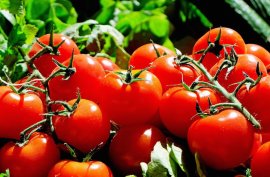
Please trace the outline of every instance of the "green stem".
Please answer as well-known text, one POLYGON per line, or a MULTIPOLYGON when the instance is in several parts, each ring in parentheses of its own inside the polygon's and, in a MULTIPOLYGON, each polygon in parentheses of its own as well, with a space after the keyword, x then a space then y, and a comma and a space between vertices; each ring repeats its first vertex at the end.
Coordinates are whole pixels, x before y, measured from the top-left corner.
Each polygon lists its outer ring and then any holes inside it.
POLYGON ((199 62, 194 60, 191 58, 187 56, 186 56, 192 64, 193 64, 198 68, 201 70, 201 71, 215 87, 218 91, 224 95, 231 103, 234 103, 234 107, 243 113, 248 120, 253 124, 253 126, 259 129, 261 128, 261 126, 259 122, 254 118, 246 108, 242 106, 241 102, 232 94, 234 93, 229 93, 225 88, 220 85, 218 81, 214 79, 207 70, 204 66, 204 65, 199 62))

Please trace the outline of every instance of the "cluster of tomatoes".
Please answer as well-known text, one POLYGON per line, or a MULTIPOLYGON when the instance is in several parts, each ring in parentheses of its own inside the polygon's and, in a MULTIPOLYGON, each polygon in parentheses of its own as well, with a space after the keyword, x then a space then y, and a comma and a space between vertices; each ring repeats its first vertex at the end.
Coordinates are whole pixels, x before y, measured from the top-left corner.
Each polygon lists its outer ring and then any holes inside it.
POLYGON ((96 176, 103 177, 122 176, 132 174, 142 176, 140 162, 150 162, 150 152, 158 141, 165 143, 167 137, 177 138, 187 142, 191 152, 197 155, 201 163, 216 170, 231 170, 244 164, 247 168, 251 168, 253 177, 261 177, 265 176, 270 155, 270 143, 267 143, 270 132, 270 121, 267 101, 270 96, 270 77, 266 71, 270 64, 270 53, 261 46, 254 44, 246 44, 239 33, 229 28, 221 27, 212 29, 196 41, 191 55, 182 55, 163 46, 152 43, 146 44, 136 49, 131 55, 127 68, 121 68, 108 58, 82 54, 73 40, 61 34, 48 34, 41 37, 33 45, 26 59, 30 74, 15 83, 8 83, 4 86, 0 86, 0 138, 5 141, 0 146, 0 172, 4 172, 8 169, 12 177, 96 176), (92 154, 106 147, 106 161, 90 159, 92 154))

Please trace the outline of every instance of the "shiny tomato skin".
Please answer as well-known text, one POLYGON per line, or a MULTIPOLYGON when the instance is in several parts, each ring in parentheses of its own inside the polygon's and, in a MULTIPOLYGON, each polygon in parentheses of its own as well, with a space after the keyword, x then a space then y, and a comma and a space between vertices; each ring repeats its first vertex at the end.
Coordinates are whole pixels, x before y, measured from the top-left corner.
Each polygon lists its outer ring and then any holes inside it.
POLYGON ((15 139, 19 140, 20 136, 20 132, 22 131, 31 125, 42 120, 43 118, 42 114, 44 113, 44 109, 43 104, 40 98, 36 94, 32 93, 18 94, 14 92, 7 86, 0 86, 0 138, 8 138, 15 139))
MULTIPOLYGON (((55 77, 49 81, 50 96, 52 100, 61 100, 68 101, 77 98, 77 92, 79 91, 82 98, 88 99, 93 101, 98 102, 99 88, 101 80, 105 77, 105 72, 101 65, 92 57, 90 55, 82 54, 74 55, 73 66, 77 71, 67 80, 63 80, 63 76, 59 76, 55 77)), ((66 60, 63 64, 68 66, 70 60, 66 60)))
MULTIPOLYGON (((34 61, 34 63, 37 68, 41 73, 43 76, 48 77, 56 66, 52 59, 54 59, 60 62, 60 63, 70 58, 72 54, 73 49, 74 51, 74 55, 79 54, 80 54, 80 51, 76 43, 71 39, 67 36, 60 34, 55 33, 54 35, 53 33, 53 44, 56 45, 60 44, 63 40, 65 41, 58 49, 59 55, 47 54, 45 54, 41 56, 34 61)), ((29 52, 29 57, 32 57, 39 52, 43 48, 36 42, 35 42, 29 52)), ((41 36, 38 40, 44 44, 49 45, 50 38, 50 34, 44 34, 46 35, 41 36)))
POLYGON ((53 139, 50 135, 43 133, 35 132, 37 133, 32 134, 28 143, 21 147, 15 143, 11 141, 4 145, 0 150, 0 172, 4 172, 8 168, 12 177, 47 177, 49 171, 53 166, 56 163, 60 160, 60 155, 59 150, 53 139))
POLYGON ((108 58, 103 57, 99 56, 95 57, 94 57, 102 66, 106 73, 116 70, 119 70, 120 68, 118 65, 108 58))
POLYGON ((246 87, 242 87, 239 92, 238 91, 237 97, 244 107, 246 107, 253 116, 260 122, 261 126, 261 132, 265 133, 269 133, 270 131, 270 120, 269 103, 270 95, 270 76, 268 75, 266 76, 261 78, 257 85, 248 89, 246 87))
POLYGON ((168 130, 168 131, 176 136, 181 138, 186 139, 189 126, 197 119, 200 118, 196 110, 196 103, 198 103, 203 111, 207 111, 209 108, 209 98, 212 104, 216 104, 220 102, 219 96, 217 94, 213 89, 207 88, 201 88, 194 91, 190 91, 182 87, 172 87, 166 91, 163 95, 161 100, 159 109, 161 121, 168 130))
POLYGON ((199 71, 195 69, 195 66, 187 65, 177 65, 174 60, 175 60, 175 56, 171 55, 166 55, 161 57, 160 57, 153 61, 150 68, 149 67, 149 71, 156 75, 159 79, 162 85, 163 92, 165 92, 170 86, 180 84, 184 82, 188 85, 189 85, 197 79, 201 74, 199 71))
POLYGON ((247 49, 246 53, 248 54, 252 54, 259 58, 264 64, 266 66, 268 66, 270 63, 270 52, 265 49, 265 48, 260 45, 251 43, 247 43, 249 44, 246 44, 246 49, 247 49))
MULTIPOLYGON (((231 28, 225 27, 217 27, 219 28, 215 28, 211 29, 199 38, 195 43, 193 47, 193 57, 195 60, 199 60, 202 55, 200 52, 200 54, 196 54, 196 52, 198 52, 207 48, 208 46, 208 39, 212 42, 214 42, 219 33, 219 32, 221 28, 221 35, 219 43, 222 45, 228 44, 230 45, 234 45, 234 48, 237 54, 242 54, 246 53, 246 49, 245 42, 241 35, 238 32, 231 28)), ((202 64, 206 67, 209 71, 211 67, 221 59, 224 58, 224 49, 223 49, 219 52, 220 56, 218 58, 214 53, 210 52, 208 52, 203 60, 202 64)), ((227 52, 230 53, 231 49, 230 47, 226 47, 227 52)))
POLYGON ((133 66, 135 70, 136 69, 143 69, 150 66, 151 63, 159 57, 156 51, 157 50, 158 51, 160 56, 165 55, 172 55, 176 56, 175 52, 161 45, 157 44, 148 43, 139 47, 131 54, 129 62, 129 66, 133 66), (156 50, 155 49, 156 47, 156 50))
MULTIPOLYGON (((105 144, 109 137, 110 131, 110 120, 103 116, 101 111, 99 107, 95 102, 85 99, 81 99, 75 111, 69 117, 63 116, 57 116, 52 119, 54 119, 53 123, 57 137, 61 140, 69 144, 84 153, 87 153, 100 144, 103 143, 105 144)), ((76 100, 72 100, 67 103, 73 105, 76 100)))
POLYGON ((165 136, 159 129, 152 125, 140 124, 142 125, 127 126, 120 128, 116 134, 113 138, 109 146, 109 156, 113 166, 119 171, 121 175, 125 175, 134 174, 138 176, 142 174, 140 166, 140 162, 144 162, 148 163, 150 160, 150 154, 154 146, 158 141, 165 142, 165 136))
POLYGON ((251 173, 252 177, 268 177, 269 175, 268 170, 269 170, 270 152, 270 142, 265 142, 267 143, 262 144, 255 154, 253 156, 251 159, 251 164, 250 169, 251 167, 251 173))
MULTIPOLYGON (((234 91, 234 90, 237 86, 236 82, 237 83, 241 82, 244 78, 245 80, 245 75, 242 73, 245 73, 251 78, 255 80, 259 77, 258 76, 256 72, 257 65, 259 62, 259 67, 261 72, 262 72, 263 77, 267 75, 267 71, 265 66, 261 60, 257 57, 251 54, 240 54, 242 55, 238 55, 238 60, 235 66, 231 72, 229 73, 227 77, 226 78, 227 68, 222 70, 218 76, 218 82, 226 89, 230 92, 234 91)), ((213 77, 225 59, 222 59, 212 67, 209 72, 213 77)))
POLYGON ((99 161, 79 162, 70 160, 62 160, 53 166, 53 167, 50 171, 48 177, 74 177, 113 177, 113 175, 110 168, 107 165, 100 161, 99 161))
MULTIPOLYGON (((148 71, 144 71, 138 76, 141 80, 133 82, 128 84, 123 82, 123 79, 117 74, 112 72, 107 74, 101 84, 100 91, 102 93, 100 99, 100 106, 104 115, 116 123, 120 126, 146 123, 153 120, 152 118, 157 115, 159 103, 162 95, 162 88, 159 80, 155 75, 148 71)), ((133 70, 132 72, 133 74, 138 72, 138 70, 133 70)), ((126 69, 119 72, 127 73, 126 69)))
POLYGON ((254 128, 249 121, 245 118, 243 114, 238 111, 231 109, 226 109, 217 114, 209 116, 208 117, 196 120, 190 127, 188 131, 188 142, 191 152, 198 154, 200 160, 207 166, 214 169, 219 170, 227 170, 232 169, 239 166, 240 164, 244 163, 250 158, 254 145, 255 132, 254 128))

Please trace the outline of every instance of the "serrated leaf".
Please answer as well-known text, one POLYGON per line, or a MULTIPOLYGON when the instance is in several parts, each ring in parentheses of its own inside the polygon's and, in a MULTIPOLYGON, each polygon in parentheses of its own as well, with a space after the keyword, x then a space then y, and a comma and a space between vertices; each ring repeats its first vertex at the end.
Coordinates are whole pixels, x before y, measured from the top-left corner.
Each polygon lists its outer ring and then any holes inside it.
POLYGON ((10 48, 16 46, 21 46, 25 43, 26 37, 26 36, 23 32, 20 25, 16 24, 15 27, 14 25, 8 37, 8 45, 10 48))
POLYGON ((1 0, 0 7, 0 9, 8 10, 10 13, 21 16, 22 15, 24 15, 24 11, 23 0, 1 0))
POLYGON ((37 29, 34 25, 26 24, 28 25, 23 26, 23 29, 22 30, 26 37, 25 43, 28 44, 32 43, 32 42, 35 38, 36 35, 38 31, 38 27, 37 29))

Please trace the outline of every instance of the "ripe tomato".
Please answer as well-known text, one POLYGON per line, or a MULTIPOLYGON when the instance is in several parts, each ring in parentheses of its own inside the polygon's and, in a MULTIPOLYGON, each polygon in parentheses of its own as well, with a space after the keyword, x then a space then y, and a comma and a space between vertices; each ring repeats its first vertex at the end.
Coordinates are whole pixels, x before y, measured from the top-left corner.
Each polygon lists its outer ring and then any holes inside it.
POLYGON ((99 56, 98 57, 94 57, 102 66, 106 73, 111 72, 109 71, 119 70, 120 68, 118 65, 111 60, 107 58, 99 56))
POLYGON ((49 171, 53 166, 56 163, 60 160, 60 155, 59 150, 52 137, 44 133, 37 132, 32 134, 28 142, 24 146, 20 146, 13 142, 9 142, 3 146, 0 150, 0 172, 4 172, 8 168, 12 177, 47 177, 49 171))
POLYGON ((152 62, 159 57, 157 53, 157 50, 160 56, 167 55, 165 54, 174 55, 175 57, 175 53, 171 50, 165 47, 158 44, 155 44, 150 43, 142 45, 138 48, 131 54, 129 62, 129 66, 133 66, 135 70, 136 69, 143 69, 150 66, 151 61, 152 62), (156 51, 155 49, 156 47, 156 51))
MULTIPOLYGON (((53 124, 55 128, 55 132, 59 139, 67 143, 81 151, 85 153, 90 152, 94 148, 100 144, 104 142, 104 145, 109 137, 110 131, 110 120, 103 116, 101 111, 98 105, 92 101, 84 99, 81 99, 75 111, 69 117, 65 116, 57 116, 52 119, 54 119, 53 124)), ((72 106, 76 100, 72 100, 68 102, 72 106)))
POLYGON ((3 138, 20 139, 20 132, 22 131, 31 125, 42 120, 43 118, 42 114, 44 113, 43 104, 41 100, 37 95, 32 93, 18 94, 14 92, 7 86, 0 86, 0 137, 3 138))
POLYGON ((169 87, 171 85, 182 84, 180 83, 184 82, 189 85, 197 79, 201 74, 199 71, 195 69, 195 66, 187 65, 183 65, 176 64, 175 60, 175 56, 170 55, 166 55, 158 58, 154 61, 153 61, 149 70, 151 72, 157 76, 160 81, 162 85, 163 92, 165 92, 169 87))
MULTIPOLYGON (((73 74, 72 74, 70 78, 66 80, 63 79, 63 76, 59 76, 55 77, 49 81, 50 96, 52 100, 61 100, 68 101, 77 98, 77 91, 79 90, 81 97, 87 99, 98 102, 99 88, 101 80, 105 77, 105 72, 101 65, 94 58, 89 55, 83 54, 74 55, 73 66, 77 71, 73 74)), ((67 60, 63 64, 67 67, 70 61, 67 60)))
POLYGON ((107 165, 100 161, 99 161, 79 162, 70 160, 62 160, 54 165, 52 169, 50 171, 48 177, 69 177, 73 176, 88 177, 113 177, 113 175, 110 168, 107 165))
POLYGON ((253 156, 251 160, 251 173, 252 177, 268 177, 269 175, 268 170, 269 170, 270 152, 270 142, 265 142, 267 143, 262 144, 258 150, 253 156))
MULTIPOLYGON (((241 82, 245 77, 246 76, 242 73, 245 73, 251 78, 255 80, 259 77, 258 76, 256 72, 257 65, 259 62, 259 67, 261 72, 262 72, 263 77, 267 75, 267 71, 265 66, 260 59, 255 56, 251 54, 240 54, 242 55, 238 55, 238 60, 235 66, 228 75, 226 78, 226 76, 228 69, 226 68, 222 70, 218 76, 218 82, 230 92, 235 90, 234 89, 238 86, 237 85, 236 83, 241 82)), ((215 74, 221 65, 224 60, 225 59, 222 59, 212 67, 209 71, 211 75, 215 75, 215 74)))
POLYGON ((247 54, 252 54, 259 58, 264 64, 266 66, 270 64, 270 52, 268 51, 263 47, 257 44, 248 43, 250 44, 246 44, 247 54))
POLYGON ((270 114, 269 109, 270 89, 270 76, 268 75, 264 77, 262 77, 262 78, 257 85, 248 89, 246 87, 242 87, 239 92, 238 91, 237 97, 244 107, 246 107, 253 116, 260 122, 261 126, 261 131, 265 133, 269 133, 270 131, 270 118, 269 120, 270 114))
MULTIPOLYGON (((159 102, 161 98, 162 94, 162 88, 159 80, 155 75, 148 71, 143 71, 138 78, 142 80, 132 82, 127 84, 120 75, 112 72, 107 74, 101 84, 100 91, 101 95, 100 100, 100 106, 104 115, 115 122, 121 126, 125 125, 129 125, 145 123, 151 120, 157 114, 158 110, 159 102)), ((131 73, 133 75, 139 71, 134 69, 131 73)), ((128 73, 128 71, 125 70, 121 71, 124 75, 128 73)))
MULTIPOLYGON (((72 54, 73 49, 74 50, 74 54, 79 54, 80 52, 76 43, 71 39, 69 37, 62 34, 55 34, 57 33, 53 34, 53 44, 56 45, 60 44, 64 39, 64 43, 58 48, 59 55, 47 54, 45 54, 41 56, 34 61, 34 64, 44 77, 48 77, 56 66, 57 65, 53 62, 52 58, 60 62, 60 63, 70 58, 72 54)), ((32 57, 39 52, 42 48, 37 42, 35 42, 29 52, 29 57, 32 57)), ((42 43, 48 45, 49 45, 50 38, 50 34, 46 34, 37 39, 42 43)))
POLYGON ((253 148, 255 135, 254 134, 255 130, 249 121, 245 118, 243 114, 238 111, 231 109, 227 109, 222 111, 217 114, 209 116, 205 118, 199 119, 192 123, 188 131, 188 143, 190 148, 193 153, 198 153, 199 159, 208 166, 215 169, 220 170, 226 170, 234 168, 245 162, 250 158, 253 148))
MULTIPOLYGON (((209 31, 199 38, 195 43, 193 47, 193 57, 195 60, 199 60, 202 55, 202 53, 196 54, 196 52, 198 52, 207 48, 209 44, 208 43, 208 39, 212 42, 214 42, 220 31, 221 29, 221 34, 219 42, 214 49, 207 53, 202 63, 206 68, 206 69, 210 70, 211 67, 221 59, 224 58, 224 49, 220 46, 222 45, 226 45, 226 44, 230 45, 234 45, 234 48, 237 54, 242 54, 246 53, 246 49, 245 42, 240 34, 236 31, 230 28, 224 27, 217 27, 219 28, 214 28, 209 31), (218 55, 220 56, 216 56, 216 54, 218 55)), ((231 48, 230 47, 225 47, 229 54, 231 50, 231 48)))
POLYGON ((140 176, 142 174, 140 166, 140 162, 144 162, 148 163, 150 160, 150 154, 153 149, 154 145, 159 141, 164 142, 165 140, 165 136, 159 129, 154 126, 141 124, 142 125, 128 126, 122 127, 116 134, 112 140, 109 146, 109 156, 112 163, 115 168, 120 172, 121 176, 133 174, 140 176))
POLYGON ((209 110, 209 98, 213 104, 219 103, 220 99, 215 91, 209 88, 201 88, 194 91, 190 91, 182 87, 172 87, 165 92, 162 97, 159 108, 160 112, 160 117, 164 125, 168 130, 170 132, 176 136, 182 138, 186 138, 189 126, 198 118, 199 118, 198 114, 196 110, 196 101, 200 106, 203 112, 209 110))

